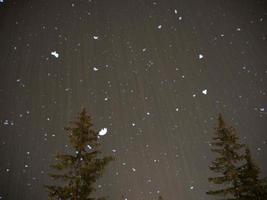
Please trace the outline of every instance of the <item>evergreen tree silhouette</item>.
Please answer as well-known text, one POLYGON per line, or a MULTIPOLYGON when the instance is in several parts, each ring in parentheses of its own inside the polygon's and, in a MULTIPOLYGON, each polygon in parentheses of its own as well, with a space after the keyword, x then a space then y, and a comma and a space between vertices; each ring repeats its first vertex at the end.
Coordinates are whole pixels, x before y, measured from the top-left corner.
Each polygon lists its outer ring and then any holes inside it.
POLYGON ((45 186, 48 190, 49 199, 66 200, 86 200, 105 199, 104 197, 100 198, 90 197, 95 190, 94 183, 100 178, 103 173, 104 169, 109 162, 114 159, 110 155, 102 158, 98 158, 101 153, 99 149, 100 145, 98 132, 94 131, 92 128, 93 125, 91 121, 91 117, 87 114, 86 109, 82 109, 76 120, 72 122, 70 122, 70 126, 66 127, 65 130, 68 136, 70 144, 74 153, 72 154, 58 154, 55 156, 56 164, 50 166, 57 172, 48 175, 54 180, 58 181, 58 185, 47 185, 45 186))
POLYGON ((226 200, 230 200, 239 199, 241 196, 239 176, 239 171, 240 163, 244 158, 244 156, 239 154, 244 145, 238 143, 238 138, 235 129, 232 127, 226 127, 225 123, 221 114, 220 114, 218 118, 218 127, 215 128, 215 136, 213 137, 212 148, 212 152, 218 153, 218 155, 209 167, 213 172, 218 174, 218 176, 209 178, 208 181, 219 186, 219 189, 215 190, 208 191, 207 194, 210 195, 222 197, 226 200))
POLYGON ((255 164, 251 157, 251 154, 249 149, 247 145, 245 153, 245 164, 243 164, 240 168, 240 178, 241 184, 240 189, 241 187, 241 192, 242 200, 266 200, 267 198, 267 189, 266 185, 267 185, 266 179, 260 179, 259 177, 260 171, 259 167, 255 164))

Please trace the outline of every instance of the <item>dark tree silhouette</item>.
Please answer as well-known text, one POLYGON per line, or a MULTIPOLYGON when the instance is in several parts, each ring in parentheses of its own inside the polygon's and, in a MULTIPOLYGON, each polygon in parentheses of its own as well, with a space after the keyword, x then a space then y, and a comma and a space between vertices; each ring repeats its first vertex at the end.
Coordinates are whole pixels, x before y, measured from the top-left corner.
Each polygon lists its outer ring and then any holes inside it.
POLYGON ((240 185, 241 190, 241 194, 242 200, 266 200, 267 198, 267 183, 265 179, 260 179, 259 177, 260 171, 259 167, 255 164, 251 157, 251 154, 249 149, 247 145, 245 155, 245 164, 240 167, 240 177, 241 187, 240 185))
POLYGON ((83 109, 76 119, 76 121, 70 122, 70 126, 65 128, 67 134, 69 139, 70 145, 74 153, 72 154, 59 154, 55 156, 56 164, 50 165, 56 172, 48 175, 59 182, 57 185, 49 185, 45 186, 48 190, 49 195, 49 199, 72 200, 88 200, 103 199, 105 198, 100 198, 90 197, 95 190, 94 183, 100 178, 103 173, 105 166, 114 158, 109 156, 108 157, 98 158, 101 153, 99 149, 100 145, 98 132, 94 131, 92 128, 91 117, 87 113, 85 109, 83 109))
POLYGON ((240 163, 244 158, 244 156, 239 154, 244 145, 238 143, 238 138, 235 129, 232 127, 226 127, 226 126, 221 114, 220 113, 218 120, 218 127, 215 128, 215 135, 213 138, 212 147, 211 151, 219 154, 208 168, 219 175, 215 177, 209 178, 209 182, 218 185, 220 188, 216 190, 212 190, 207 192, 207 194, 217 196, 223 197, 223 199, 239 199, 241 195, 240 194, 240 190, 239 171, 240 163))

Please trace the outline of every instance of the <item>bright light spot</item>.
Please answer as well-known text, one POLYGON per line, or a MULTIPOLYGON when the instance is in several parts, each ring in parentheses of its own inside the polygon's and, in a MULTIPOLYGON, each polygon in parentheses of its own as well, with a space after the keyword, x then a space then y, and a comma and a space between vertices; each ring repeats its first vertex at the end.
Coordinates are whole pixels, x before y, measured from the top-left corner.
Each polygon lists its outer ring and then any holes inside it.
POLYGON ((190 189, 193 190, 194 188, 194 186, 190 186, 190 189))
POLYGON ((99 36, 93 36, 93 39, 98 40, 99 38, 99 36))
POLYGON ((260 108, 260 111, 263 112, 265 111, 265 108, 260 108))
POLYGON ((98 71, 99 69, 96 67, 93 68, 94 71, 98 71))
POLYGON ((162 27, 162 25, 158 25, 158 29, 161 29, 162 27))
POLYGON ((199 59, 203 59, 204 58, 203 54, 199 54, 198 57, 199 59))
POLYGON ((182 16, 179 16, 178 20, 179 18, 180 22, 182 20, 182 16))
POLYGON ((175 9, 174 12, 176 14, 179 12, 175 9))

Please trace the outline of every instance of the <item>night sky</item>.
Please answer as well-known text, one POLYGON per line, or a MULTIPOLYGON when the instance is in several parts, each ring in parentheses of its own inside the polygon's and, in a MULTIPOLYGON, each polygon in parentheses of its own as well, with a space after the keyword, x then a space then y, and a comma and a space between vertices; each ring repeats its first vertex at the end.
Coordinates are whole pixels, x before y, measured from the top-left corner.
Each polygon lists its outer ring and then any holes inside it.
POLYGON ((95 130, 107 128, 107 134, 101 138, 104 155, 114 155, 116 160, 108 166, 103 177, 96 185, 98 194, 109 196, 111 200, 120 199, 123 194, 127 200, 151 200, 161 195, 167 200, 207 200, 212 199, 204 193, 212 187, 206 179, 211 175, 208 166, 215 155, 210 152, 210 144, 218 114, 222 113, 227 123, 237 129, 241 142, 249 144, 255 160, 261 169, 263 177, 267 175, 267 82, 267 2, 262 0, 70 0, 0 0, 0 154, 0 200, 15 200, 48 199, 43 185, 51 180, 47 175, 49 164, 53 163, 52 155, 58 152, 69 152, 68 142, 63 127, 79 113, 85 106, 92 117, 95 130))

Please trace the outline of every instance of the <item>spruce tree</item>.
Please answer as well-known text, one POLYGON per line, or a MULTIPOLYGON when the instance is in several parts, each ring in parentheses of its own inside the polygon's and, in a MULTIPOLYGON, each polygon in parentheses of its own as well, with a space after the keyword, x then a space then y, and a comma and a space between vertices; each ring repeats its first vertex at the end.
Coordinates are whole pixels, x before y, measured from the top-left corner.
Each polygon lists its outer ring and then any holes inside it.
POLYGON ((55 157, 56 163, 50 166, 57 172, 48 175, 59 182, 55 185, 50 185, 44 186, 48 189, 49 199, 54 200, 54 199, 61 200, 86 200, 105 199, 103 198, 96 198, 92 197, 92 194, 95 190, 94 184, 101 176, 105 167, 114 158, 109 156, 99 158, 99 154, 102 152, 99 149, 100 145, 98 132, 92 129, 93 125, 91 121, 91 117, 87 113, 85 109, 83 109, 75 121, 69 123, 71 125, 65 128, 73 153, 69 154, 57 154, 55 157))
POLYGON ((231 127, 226 126, 221 113, 218 118, 218 125, 215 129, 215 136, 213 137, 212 148, 212 152, 218 153, 218 155, 209 167, 213 172, 218 174, 218 176, 209 178, 208 181, 219 186, 219 188, 214 190, 208 191, 207 194, 210 195, 221 197, 226 200, 240 199, 240 189, 239 187, 240 183, 239 178, 239 172, 240 162, 243 158, 243 156, 239 154, 243 147, 243 145, 238 143, 238 138, 235 129, 231 127))
POLYGON ((247 145, 245 155, 245 164, 243 164, 240 168, 240 180, 241 184, 240 186, 241 190, 241 194, 242 200, 265 200, 267 199, 267 195, 266 180, 264 179, 260 179, 259 177, 260 171, 259 167, 255 164, 251 157, 251 154, 249 149, 247 145))

